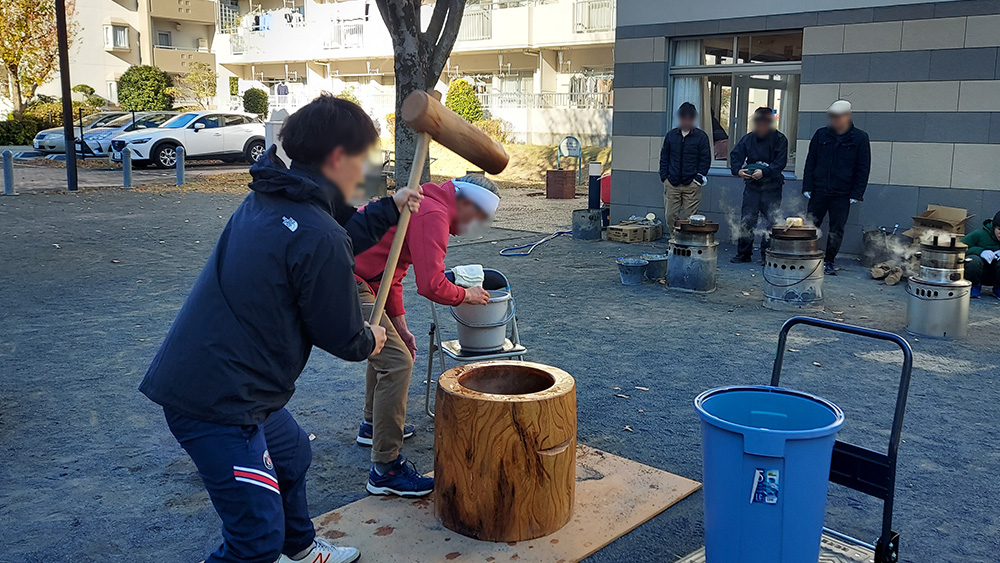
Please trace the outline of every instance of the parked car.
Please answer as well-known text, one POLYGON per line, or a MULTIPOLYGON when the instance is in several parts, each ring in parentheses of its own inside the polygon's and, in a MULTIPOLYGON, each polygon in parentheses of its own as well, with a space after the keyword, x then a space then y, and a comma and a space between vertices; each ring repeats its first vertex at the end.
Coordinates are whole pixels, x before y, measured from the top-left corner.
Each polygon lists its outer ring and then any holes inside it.
MULTIPOLYGON (((63 127, 56 127, 39 131, 33 139, 33 149, 45 153, 65 153, 65 140, 63 127)), ((124 115, 124 112, 98 112, 74 121, 75 138, 93 128, 102 126, 124 115)))
POLYGON ((78 152, 85 155, 103 157, 108 156, 112 139, 123 133, 135 131, 142 131, 157 128, 179 114, 174 112, 155 111, 157 112, 136 112, 133 119, 133 113, 124 114, 120 117, 84 133, 82 141, 78 140, 77 145, 78 152))
POLYGON ((153 130, 135 131, 118 136, 111 142, 112 160, 120 161, 124 150, 131 151, 133 163, 141 165, 151 163, 160 168, 175 167, 178 147, 183 147, 186 159, 198 160, 219 159, 230 163, 242 159, 252 163, 265 153, 264 125, 260 117, 249 113, 206 110, 182 114, 153 130))

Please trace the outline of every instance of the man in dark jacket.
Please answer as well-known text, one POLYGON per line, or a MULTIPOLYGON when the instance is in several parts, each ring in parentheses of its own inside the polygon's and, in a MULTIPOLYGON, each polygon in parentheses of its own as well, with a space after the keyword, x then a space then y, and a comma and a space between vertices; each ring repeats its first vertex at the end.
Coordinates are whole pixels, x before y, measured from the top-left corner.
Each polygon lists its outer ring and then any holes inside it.
POLYGON ((781 203, 782 187, 784 182, 783 171, 787 163, 788 143, 786 136, 773 128, 774 112, 770 107, 759 107, 754 114, 754 130, 741 138, 730 155, 730 163, 732 174, 745 180, 741 212, 741 228, 736 256, 730 262, 751 262, 754 238, 754 230, 758 222, 758 217, 763 215, 765 223, 765 231, 761 237, 760 251, 762 258, 769 244, 768 231, 774 221, 781 203))
POLYGON ((665 205, 664 226, 670 234, 677 219, 685 220, 697 212, 701 199, 703 186, 711 164, 712 156, 711 144, 707 134, 695 126, 698 113, 694 105, 685 101, 679 108, 677 114, 680 126, 669 131, 666 135, 661 149, 659 171, 659 176, 664 185, 664 199, 665 205))
POLYGON ((206 559, 206 563, 317 561, 343 563, 359 559, 358 549, 336 547, 316 538, 306 503, 305 475, 311 460, 310 440, 285 408, 314 345, 344 360, 361 361, 380 350, 387 339, 383 327, 370 327, 363 319, 353 271, 354 254, 374 245, 398 219, 402 204, 415 210, 421 196, 405 189, 358 212, 344 202, 360 181, 367 152, 378 136, 369 118, 357 104, 323 95, 288 118, 281 132, 282 147, 293 162, 286 168, 273 148, 252 167, 251 192, 232 216, 140 385, 141 392, 163 407, 169 429, 194 462, 223 525, 223 544, 206 559))
POLYGON ((980 298, 983 285, 992 286, 994 296, 1000 299, 1000 253, 1000 211, 993 218, 984 221, 983 227, 964 236, 961 242, 967 245, 965 270, 964 277, 972 283, 971 292, 971 298, 980 298))
POLYGON ((817 227, 821 225, 826 215, 830 215, 824 271, 828 275, 836 275, 834 262, 840 248, 851 205, 862 201, 868 183, 871 165, 871 154, 868 134, 853 125, 851 103, 839 99, 828 108, 829 125, 816 131, 810 142, 803 178, 803 195, 809 199, 808 212, 817 227))

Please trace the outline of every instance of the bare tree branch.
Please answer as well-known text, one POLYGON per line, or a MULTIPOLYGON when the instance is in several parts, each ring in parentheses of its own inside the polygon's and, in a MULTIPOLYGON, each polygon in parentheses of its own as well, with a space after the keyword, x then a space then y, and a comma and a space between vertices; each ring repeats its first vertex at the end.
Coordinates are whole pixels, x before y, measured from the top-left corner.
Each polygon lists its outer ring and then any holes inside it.
POLYGON ((424 35, 427 40, 427 44, 431 46, 435 46, 440 36, 442 28, 449 10, 452 0, 436 0, 432 18, 424 35))
POLYGON ((439 41, 435 46, 429 61, 429 66, 427 76, 428 86, 433 86, 437 81, 445 65, 457 39, 463 16, 466 0, 450 0, 450 6, 447 20, 445 24, 439 41))

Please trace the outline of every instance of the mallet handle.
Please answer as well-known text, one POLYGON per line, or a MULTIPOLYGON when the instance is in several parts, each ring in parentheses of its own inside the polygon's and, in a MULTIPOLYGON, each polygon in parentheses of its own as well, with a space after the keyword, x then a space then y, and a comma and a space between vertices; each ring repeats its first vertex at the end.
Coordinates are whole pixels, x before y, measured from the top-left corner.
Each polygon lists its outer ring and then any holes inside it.
MULTIPOLYGON (((408 204, 402 208, 395 233, 390 248, 385 268, 382 274, 373 311, 369 323, 373 326, 380 324, 382 318, 395 271, 401 252, 411 214, 408 204)), ((417 143, 411 167, 408 188, 421 192, 420 180, 428 153, 430 141, 430 136, 426 133, 418 133, 417 143)))

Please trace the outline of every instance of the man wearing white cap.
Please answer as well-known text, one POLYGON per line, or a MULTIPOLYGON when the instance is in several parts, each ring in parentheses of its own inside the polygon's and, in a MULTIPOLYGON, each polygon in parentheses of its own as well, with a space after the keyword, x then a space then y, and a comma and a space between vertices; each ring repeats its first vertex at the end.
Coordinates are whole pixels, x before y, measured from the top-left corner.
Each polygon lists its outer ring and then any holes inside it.
POLYGON ((803 195, 809 199, 808 212, 817 227, 821 225, 825 217, 829 214, 828 236, 824 268, 825 275, 836 275, 834 262, 841 245, 851 205, 862 201, 868 183, 871 164, 870 144, 868 134, 853 125, 851 104, 845 100, 838 100, 828 108, 829 125, 818 129, 811 139, 803 177, 803 195))
MULTIPOLYGON (((450 235, 469 233, 493 218, 500 202, 497 187, 484 176, 474 174, 440 184, 424 184, 422 191, 424 197, 419 210, 412 215, 392 281, 381 326, 385 328, 387 340, 381 352, 368 358, 365 403, 357 443, 372 447, 371 460, 373 464, 366 488, 371 494, 392 494, 411 497, 428 495, 433 489, 433 479, 421 475, 400 453, 404 438, 413 435, 413 427, 405 424, 407 395, 417 347, 415 337, 407 328, 403 303, 402 280, 412 263, 418 294, 436 303, 453 306, 465 303, 486 305, 491 295, 481 287, 462 288, 446 279, 444 262, 450 235)), ((394 226, 383 237, 380 242, 356 257, 355 275, 365 318, 370 317, 395 230, 394 226)))

